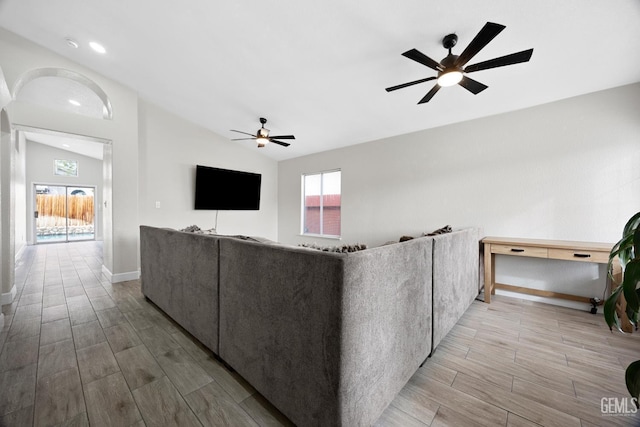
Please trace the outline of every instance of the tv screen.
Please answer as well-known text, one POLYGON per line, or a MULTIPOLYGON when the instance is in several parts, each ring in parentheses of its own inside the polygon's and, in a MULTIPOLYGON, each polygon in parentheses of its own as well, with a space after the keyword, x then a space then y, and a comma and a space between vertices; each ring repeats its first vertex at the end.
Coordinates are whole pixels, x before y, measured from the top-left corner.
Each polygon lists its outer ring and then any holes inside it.
POLYGON ((261 174, 196 165, 195 210, 259 210, 261 185, 261 174))

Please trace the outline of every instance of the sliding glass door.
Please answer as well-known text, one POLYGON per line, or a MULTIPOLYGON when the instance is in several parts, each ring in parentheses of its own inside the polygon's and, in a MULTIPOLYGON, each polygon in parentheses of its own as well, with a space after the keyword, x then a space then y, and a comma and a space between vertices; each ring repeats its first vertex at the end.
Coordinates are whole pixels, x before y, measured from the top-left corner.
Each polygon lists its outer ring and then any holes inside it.
POLYGON ((95 202, 94 197, 95 187, 66 186, 62 185, 47 185, 35 184, 34 188, 35 196, 35 227, 36 243, 66 242, 70 241, 91 240, 95 239, 95 202))

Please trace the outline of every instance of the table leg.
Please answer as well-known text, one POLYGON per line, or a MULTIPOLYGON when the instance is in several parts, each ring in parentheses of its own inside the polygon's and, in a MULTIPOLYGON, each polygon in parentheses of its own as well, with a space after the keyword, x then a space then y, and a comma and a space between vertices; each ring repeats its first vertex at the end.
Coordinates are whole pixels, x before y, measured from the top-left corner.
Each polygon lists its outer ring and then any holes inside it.
POLYGON ((491 303, 491 295, 495 293, 495 256, 491 250, 491 244, 484 243, 484 273, 485 277, 484 294, 484 298, 486 303, 491 303))

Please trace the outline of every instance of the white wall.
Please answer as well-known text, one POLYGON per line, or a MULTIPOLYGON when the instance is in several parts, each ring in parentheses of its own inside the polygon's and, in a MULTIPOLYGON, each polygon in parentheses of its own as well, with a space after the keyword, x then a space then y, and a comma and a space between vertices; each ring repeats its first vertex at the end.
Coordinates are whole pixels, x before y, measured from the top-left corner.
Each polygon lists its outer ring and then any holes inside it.
POLYGON ((276 240, 277 236, 277 181, 278 177, 277 162, 261 154, 257 148, 250 149, 231 143, 225 138, 177 117, 154 105, 139 101, 140 131, 139 145, 140 149, 140 190, 139 207, 141 224, 181 229, 194 224, 205 230, 215 227, 216 211, 194 211, 195 170, 196 164, 258 173, 262 174, 261 202, 259 211, 218 211, 217 230, 219 234, 237 234, 261 236, 276 240), (156 202, 160 202, 160 208, 156 208, 156 202))
MULTIPOLYGON (((15 193, 11 184, 14 175, 15 165, 15 142, 11 132, 8 114, 4 108, 0 108, 0 235, 1 239, 0 246, 0 305, 5 305, 11 303, 16 295, 15 278, 15 247, 14 218, 12 214, 15 204, 15 193)), ((0 316, 0 323, 4 323, 3 316, 0 316)), ((4 101, 0 95, 0 102, 4 101)))
MULTIPOLYGON (((342 172, 342 240, 346 243, 358 242, 377 245, 405 234, 416 235, 449 224, 454 227, 481 226, 487 235, 589 241, 616 242, 627 218, 640 209, 640 83, 523 110, 382 140, 281 162, 279 166, 279 241, 292 243, 319 239, 300 237, 300 175, 304 173, 340 168, 342 172)), ((555 261, 540 262, 499 257, 497 269, 499 282, 570 292, 584 291, 585 296, 602 296, 604 270, 594 265, 555 261)))
MULTIPOLYGON (((0 307, 13 301, 5 301, 5 292, 8 300, 11 295, 10 292, 14 284, 4 280, 12 279, 6 274, 10 270, 15 271, 15 259, 9 259, 9 253, 5 252, 4 245, 5 240, 10 241, 10 236, 6 235, 9 230, 3 230, 4 217, 10 216, 10 211, 3 200, 4 196, 4 191, 0 182, 0 307)), ((5 144, 5 135, 9 135, 10 129, 9 119, 5 107, 11 102, 11 98, 1 65, 0 68, 0 144, 5 144)), ((4 172, 2 167, 3 159, 2 148, 0 145, 0 178, 4 179, 2 176, 4 172)), ((4 328, 4 315, 0 309, 0 328, 4 328)))
POLYGON ((20 257, 21 251, 26 247, 28 238, 27 227, 28 227, 26 198, 28 193, 26 186, 26 141, 23 134, 18 133, 16 140, 15 172, 14 177, 15 199, 15 255, 17 260, 20 257))
POLYGON ((101 160, 81 155, 42 144, 27 140, 26 183, 27 187, 25 199, 27 207, 26 215, 27 231, 27 236, 32 244, 35 240, 33 233, 34 196, 33 189, 34 184, 54 184, 78 186, 96 187, 96 192, 94 198, 96 216, 95 221, 95 232, 97 241, 102 239, 102 200, 103 166, 101 160), (78 177, 73 177, 54 175, 53 170, 53 159, 63 159, 76 160, 78 164, 78 177))
POLYGON ((136 277, 139 268, 138 251, 138 214, 137 210, 138 190, 138 139, 137 94, 131 90, 96 73, 5 30, 0 29, 0 63, 9 88, 13 88, 24 73, 35 69, 52 67, 66 69, 77 72, 93 81, 107 93, 113 107, 113 120, 100 120, 53 110, 27 103, 14 101, 7 107, 12 125, 17 125, 97 138, 112 142, 112 175, 111 180, 113 200, 105 198, 107 205, 104 216, 114 224, 111 230, 105 230, 103 253, 103 265, 113 281, 127 280, 136 277))

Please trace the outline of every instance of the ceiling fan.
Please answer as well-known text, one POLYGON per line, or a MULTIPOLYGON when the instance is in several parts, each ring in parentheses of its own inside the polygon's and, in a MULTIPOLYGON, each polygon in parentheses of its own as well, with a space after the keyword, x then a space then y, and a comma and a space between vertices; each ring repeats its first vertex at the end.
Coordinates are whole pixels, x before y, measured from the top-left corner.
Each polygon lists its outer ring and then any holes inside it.
POLYGON ((437 81, 431 90, 420 100, 418 104, 426 103, 438 92, 441 87, 451 86, 458 84, 472 93, 477 94, 489 87, 466 76, 465 74, 478 71, 530 61, 534 49, 526 50, 466 66, 469 61, 504 29, 505 25, 487 22, 481 30, 459 56, 452 54, 451 49, 456 45, 458 38, 456 34, 449 34, 442 39, 442 46, 450 52, 447 56, 438 62, 425 55, 415 48, 401 54, 438 72, 437 76, 421 79, 387 88, 388 92, 432 80, 437 81))
POLYGON ((232 141, 242 140, 246 140, 255 139, 259 148, 264 147, 269 141, 282 146, 287 147, 291 144, 284 142, 280 141, 276 139, 285 139, 292 140, 296 138, 292 135, 288 135, 270 136, 270 130, 264 127, 268 120, 264 118, 260 118, 261 128, 257 130, 256 135, 245 132, 231 129, 231 131, 240 133, 251 136, 251 138, 242 138, 232 139, 232 141))

